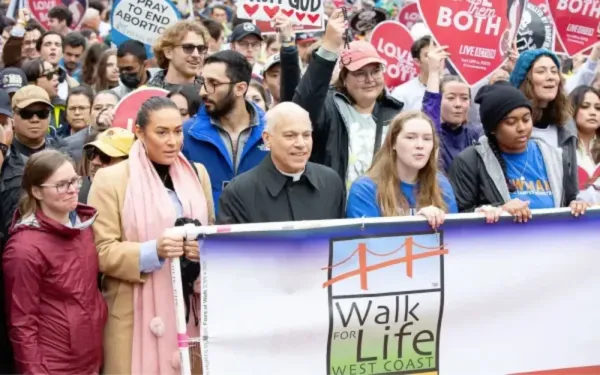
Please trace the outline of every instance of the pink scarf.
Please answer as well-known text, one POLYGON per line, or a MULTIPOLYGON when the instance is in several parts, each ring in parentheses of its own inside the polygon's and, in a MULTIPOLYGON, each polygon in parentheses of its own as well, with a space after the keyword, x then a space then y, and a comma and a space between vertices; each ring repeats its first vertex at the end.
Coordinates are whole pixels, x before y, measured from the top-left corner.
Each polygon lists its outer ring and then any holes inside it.
MULTIPOLYGON (((170 260, 166 260, 161 269, 150 274, 145 283, 134 285, 133 301, 134 317, 133 331, 132 374, 155 375, 180 375, 175 363, 178 351, 174 300, 170 268, 170 260), (162 335, 158 336, 150 328, 151 321, 154 323, 162 321, 164 327, 162 335)), ((156 239, 168 228, 173 227, 176 219, 176 211, 164 185, 148 157, 145 146, 139 139, 130 150, 129 161, 130 176, 126 192, 123 213, 123 221, 125 240, 133 242, 143 242, 156 239)), ((180 153, 175 163, 170 166, 169 173, 176 193, 183 207, 184 217, 198 219, 203 225, 207 225, 207 202, 197 175, 185 157, 180 153)), ((193 325, 195 332, 190 332, 188 324, 188 337, 199 337, 199 329, 193 325)))

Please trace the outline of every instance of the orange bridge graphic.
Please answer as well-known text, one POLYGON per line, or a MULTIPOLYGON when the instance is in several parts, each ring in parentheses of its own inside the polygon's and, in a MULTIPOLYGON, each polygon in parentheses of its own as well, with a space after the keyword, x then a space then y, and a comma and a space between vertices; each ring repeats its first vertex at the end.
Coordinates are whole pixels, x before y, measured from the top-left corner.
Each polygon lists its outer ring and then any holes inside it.
POLYGON ((413 264, 415 260, 423 259, 448 254, 448 250, 442 246, 438 247, 428 247, 420 245, 414 241, 413 236, 407 236, 404 241, 404 244, 398 248, 390 252, 382 254, 376 253, 368 249, 365 242, 361 242, 350 256, 334 265, 322 268, 322 270, 329 270, 339 266, 349 261, 356 255, 358 255, 358 269, 338 275, 323 283, 323 288, 327 287, 343 280, 356 276, 360 276, 361 290, 368 290, 368 273, 373 271, 392 266, 397 264, 406 263, 406 276, 412 278, 413 276, 413 264), (367 253, 377 257, 386 257, 401 251, 405 248, 405 255, 397 258, 370 265, 367 264, 367 253), (414 254, 413 249, 414 247, 427 250, 426 252, 414 254))

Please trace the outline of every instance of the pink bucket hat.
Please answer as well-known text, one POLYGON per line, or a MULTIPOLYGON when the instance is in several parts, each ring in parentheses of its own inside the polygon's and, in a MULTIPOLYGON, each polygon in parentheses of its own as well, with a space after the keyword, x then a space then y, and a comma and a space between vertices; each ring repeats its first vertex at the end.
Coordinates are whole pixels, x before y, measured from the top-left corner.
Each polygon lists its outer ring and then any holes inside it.
POLYGON ((381 58, 373 45, 364 41, 354 41, 349 44, 349 48, 342 51, 340 58, 340 68, 345 67, 350 71, 356 71, 368 64, 375 63, 386 65, 386 61, 381 58))

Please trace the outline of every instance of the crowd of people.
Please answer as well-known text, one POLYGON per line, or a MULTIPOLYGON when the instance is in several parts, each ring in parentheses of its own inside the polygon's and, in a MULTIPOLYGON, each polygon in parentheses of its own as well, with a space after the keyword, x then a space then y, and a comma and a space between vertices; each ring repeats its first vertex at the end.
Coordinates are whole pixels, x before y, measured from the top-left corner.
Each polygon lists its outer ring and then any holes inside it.
MULTIPOLYGON (((365 39, 348 40, 348 22, 341 9, 329 9, 325 31, 319 36, 295 33, 290 19, 281 13, 275 18, 276 36, 266 36, 253 23, 233 18, 230 6, 194 1, 194 11, 203 17, 182 20, 165 30, 148 56, 145 45, 132 39, 110 49, 106 3, 91 1, 79 31, 72 31, 72 12, 62 5, 49 10, 51 30, 42 29, 23 8, 14 23, 4 22, 0 77, 0 248, 2 253, 0 311, 0 374, 178 374, 180 370, 170 260, 181 259, 189 337, 199 337, 199 246, 196 239, 180 237, 167 229, 187 223, 205 226, 269 222, 420 215, 436 230, 450 213, 478 212, 491 224, 507 213, 519 224, 534 219, 536 209, 569 207, 574 216, 583 215, 588 207, 600 203, 600 97, 598 73, 599 43, 568 77, 562 72, 563 61, 553 52, 542 49, 510 54, 510 60, 483 85, 474 89, 444 69, 449 56, 445 46, 436 46, 429 35, 415 40, 411 52, 421 74, 391 91, 384 84, 386 62, 365 39), (168 95, 150 98, 139 107, 133 131, 113 126, 116 106, 127 95, 144 86, 168 90, 168 95)), ((197 347, 191 357, 194 373, 202 373, 197 347)))

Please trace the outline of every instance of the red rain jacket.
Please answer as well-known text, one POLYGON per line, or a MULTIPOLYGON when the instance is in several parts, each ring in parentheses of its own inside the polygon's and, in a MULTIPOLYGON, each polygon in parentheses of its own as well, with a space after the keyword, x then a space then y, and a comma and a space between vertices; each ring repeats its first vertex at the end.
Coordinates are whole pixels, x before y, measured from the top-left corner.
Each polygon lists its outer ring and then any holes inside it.
POLYGON ((67 227, 47 217, 40 211, 28 218, 22 219, 17 212, 14 219, 3 257, 4 283, 9 335, 14 351, 16 365, 20 374, 98 374, 102 363, 103 328, 107 318, 107 306, 97 286, 98 260, 91 225, 97 213, 93 208, 80 204, 76 211, 79 219, 74 228, 67 227))

